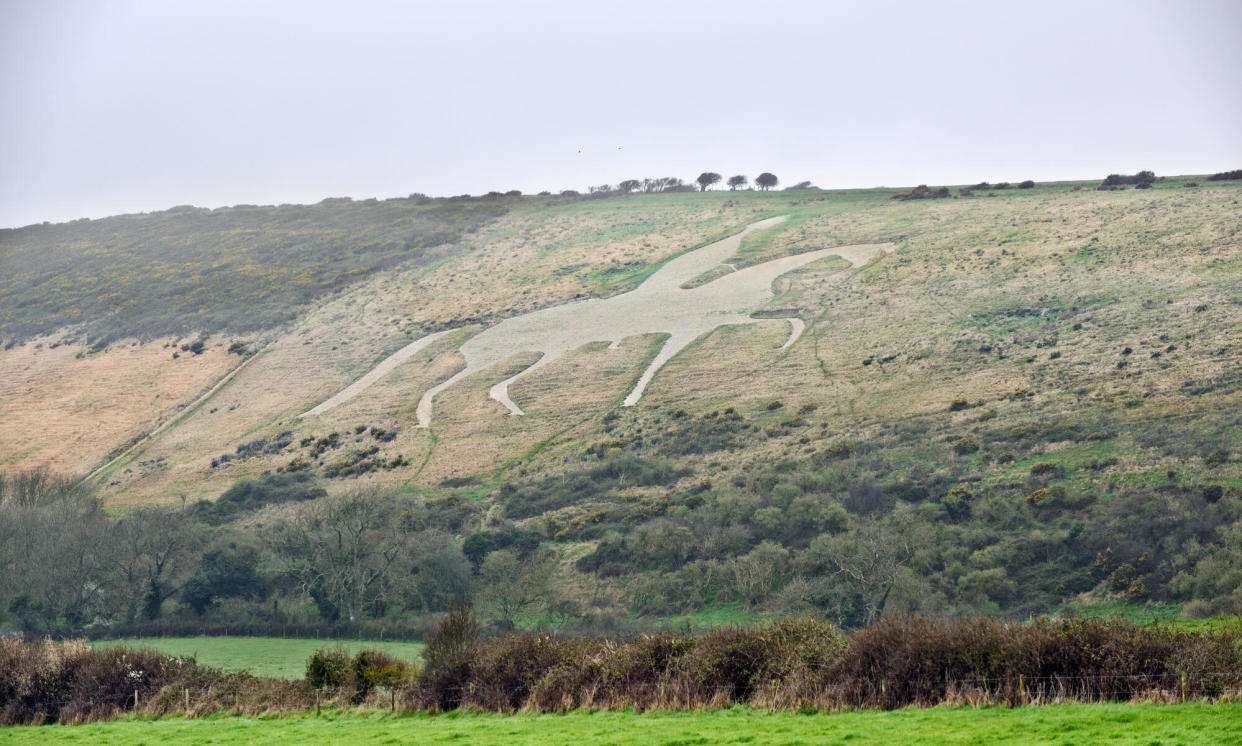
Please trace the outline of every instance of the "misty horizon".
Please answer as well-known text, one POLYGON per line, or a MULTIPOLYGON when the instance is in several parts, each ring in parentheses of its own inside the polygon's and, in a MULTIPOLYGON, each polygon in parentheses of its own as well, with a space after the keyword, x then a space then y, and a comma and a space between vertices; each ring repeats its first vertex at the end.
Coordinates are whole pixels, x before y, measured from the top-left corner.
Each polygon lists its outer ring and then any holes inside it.
POLYGON ((157 211, 174 205, 311 204, 329 196, 388 199, 418 192, 441 196, 517 189, 527 194, 673 174, 690 182, 703 169, 727 175, 775 172, 784 186, 805 180, 826 189, 1011 180, 1086 180, 1148 168, 1161 175, 1210 173, 1242 166, 1242 87, 1236 83, 1242 60, 1231 33, 1242 24, 1242 6, 1229 1, 1049 3, 1033 8, 966 2, 935 6, 888 1, 863 8, 788 2, 757 8, 741 3, 633 3, 605 10, 568 2, 408 4, 375 0, 343 9, 328 3, 234 2, 171 6, 146 0, 0 5, 0 95, 11 115, 0 122, 0 227, 157 211))

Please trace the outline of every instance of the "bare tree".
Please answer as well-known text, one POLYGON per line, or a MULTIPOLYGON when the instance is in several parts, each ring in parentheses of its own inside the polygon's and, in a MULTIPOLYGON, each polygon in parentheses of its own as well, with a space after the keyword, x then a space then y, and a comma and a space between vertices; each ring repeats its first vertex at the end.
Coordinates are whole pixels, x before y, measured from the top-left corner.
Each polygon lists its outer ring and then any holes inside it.
POLYGON ((863 522, 854 532, 834 537, 825 534, 813 541, 808 551, 818 555, 820 560, 832 571, 839 581, 856 591, 860 595, 863 606, 863 625, 869 625, 882 615, 891 591, 914 554, 917 538, 911 531, 897 529, 876 521, 863 522))
POLYGON ((393 498, 365 491, 357 491, 338 498, 323 500, 268 537, 280 561, 279 572, 310 596, 325 619, 334 620, 343 615, 355 622, 367 611, 375 611, 391 598, 397 586, 394 570, 408 555, 411 536, 398 526, 396 505, 393 498))
POLYGON ((737 189, 745 187, 749 183, 747 177, 743 175, 733 175, 726 181, 731 191, 736 191, 737 189))
POLYGON ((700 192, 705 191, 710 186, 720 182, 722 178, 720 174, 713 172, 703 172, 698 176, 696 180, 700 187, 700 192))
POLYGON ((736 587, 750 606, 754 606, 766 599, 782 583, 788 567, 789 553, 785 548, 771 541, 763 541, 746 555, 733 559, 730 564, 736 587))
POLYGON ((177 592, 197 567, 204 536, 185 511, 164 507, 145 507, 134 509, 116 521, 109 532, 112 551, 110 565, 117 579, 119 595, 124 601, 125 620, 133 622, 140 609, 146 619, 159 618, 163 601, 177 592))
POLYGON ((44 495, 32 503, 16 499, 10 494, 0 501, 0 610, 14 615, 28 634, 46 634, 69 631, 103 613, 108 589, 105 568, 109 547, 107 527, 108 519, 97 500, 74 490, 53 495, 44 495))
POLYGON ((683 183, 681 179, 676 177, 659 177, 661 178, 647 179, 643 179, 643 190, 648 193, 678 191, 683 187, 683 183))
POLYGON ((554 557, 550 552, 523 561, 514 553, 506 549, 489 553, 483 562, 480 573, 482 583, 480 591, 481 601, 496 611, 500 626, 507 629, 513 628, 519 615, 536 606, 546 598, 554 557))
POLYGON ((762 189, 766 191, 777 185, 779 182, 778 178, 773 174, 769 172, 763 172, 755 179, 755 183, 762 189))

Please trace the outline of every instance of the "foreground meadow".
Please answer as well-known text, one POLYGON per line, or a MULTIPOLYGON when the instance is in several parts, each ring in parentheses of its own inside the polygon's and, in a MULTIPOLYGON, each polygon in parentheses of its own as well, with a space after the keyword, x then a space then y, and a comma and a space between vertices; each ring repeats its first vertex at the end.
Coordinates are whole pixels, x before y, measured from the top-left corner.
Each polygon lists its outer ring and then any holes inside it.
POLYGON ((301 678, 305 673, 307 660, 315 650, 341 646, 350 655, 362 649, 376 650, 401 659, 416 660, 421 652, 423 644, 412 642, 365 640, 325 640, 304 638, 252 637, 198 637, 136 638, 94 641, 89 644, 94 648, 125 647, 131 649, 150 649, 172 656, 193 658, 201 665, 222 669, 227 672, 244 671, 256 676, 288 679, 301 678))
POLYGON ((957 744, 1161 744, 1165 746, 1242 743, 1242 705, 1170 705, 1096 704, 1014 708, 955 709, 949 708, 809 714, 772 713, 740 709, 669 713, 610 712, 504 716, 480 714, 396 716, 325 713, 322 717, 260 718, 214 717, 199 719, 124 720, 80 726, 32 726, 0 730, 0 743, 137 744, 317 744, 430 743, 601 746, 605 744, 897 744, 920 743, 957 744))

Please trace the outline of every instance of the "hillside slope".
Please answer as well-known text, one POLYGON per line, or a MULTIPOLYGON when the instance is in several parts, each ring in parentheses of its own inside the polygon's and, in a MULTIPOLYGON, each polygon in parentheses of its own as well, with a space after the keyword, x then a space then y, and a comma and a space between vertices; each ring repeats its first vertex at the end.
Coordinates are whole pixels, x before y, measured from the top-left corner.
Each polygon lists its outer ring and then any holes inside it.
MULTIPOLYGON (((296 320, 246 336, 254 357, 232 380, 93 480, 112 507, 214 497, 236 481, 272 471, 306 471, 336 494, 371 486, 431 498, 461 496, 483 529, 516 523, 558 546, 568 587, 601 577, 617 591, 613 601, 636 613, 682 613, 730 600, 769 610, 825 609, 858 622, 879 608, 1045 610, 1098 586, 1137 600, 1219 600, 1227 595, 1210 576, 1242 507, 1242 184, 1222 182, 1192 189, 1171 178, 1148 190, 1094 191, 1093 185, 1062 183, 948 199, 894 200, 895 190, 658 194, 575 202, 523 197, 435 261, 388 265, 308 307, 296 320), (633 408, 621 403, 667 338, 657 332, 588 341, 518 380, 507 391, 524 415, 514 417, 488 390, 539 360, 520 350, 438 393, 431 427, 416 427, 419 397, 464 367, 460 346, 484 329, 528 311, 631 291, 669 258, 776 215, 787 220, 746 236, 735 255, 687 286, 724 287, 730 274, 780 257, 836 248, 890 243, 894 251, 856 265, 830 256, 779 276, 756 324, 725 324, 698 337, 660 369, 633 408), (339 406, 302 417, 409 343, 438 330, 446 332, 339 406), (868 546, 886 546, 874 566, 858 565, 868 546), (806 328, 789 348, 790 317, 806 328)), ((7 415, 60 407, 32 389, 12 391, 7 415)), ((225 353, 214 347, 198 386, 223 371, 225 353)), ((21 345, 3 353, 0 363, 31 352, 21 345)), ((118 348, 86 355, 117 360, 118 348)), ((81 461, 56 464, 82 473, 81 461)))

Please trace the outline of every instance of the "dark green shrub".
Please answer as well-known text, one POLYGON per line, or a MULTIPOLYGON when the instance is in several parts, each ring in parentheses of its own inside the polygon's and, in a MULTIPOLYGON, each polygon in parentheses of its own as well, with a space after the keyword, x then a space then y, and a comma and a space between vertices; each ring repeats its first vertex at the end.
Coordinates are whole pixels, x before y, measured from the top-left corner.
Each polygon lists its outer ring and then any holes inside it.
POLYGON ((966 455, 978 451, 980 447, 978 440, 972 436, 967 435, 954 440, 952 444, 954 452, 960 455, 966 455))
POLYGON ((934 199, 947 198, 951 196, 948 187, 931 188, 926 185, 918 185, 909 192, 899 193, 891 198, 903 201, 923 199, 934 199))
POLYGON ((1040 461, 1033 463, 1029 470, 1031 475, 1036 476, 1054 474, 1059 472, 1060 468, 1055 462, 1045 461, 1040 461))
POLYGON ((338 689, 350 683, 351 672, 350 667, 351 661, 346 651, 340 647, 327 650, 321 649, 316 651, 307 659, 305 674, 305 679, 310 686, 316 689, 338 689))
POLYGON ((191 508, 191 513, 197 520, 212 525, 221 525, 235 519, 244 513, 257 510, 267 505, 312 500, 326 495, 326 491, 317 484, 313 476, 307 472, 267 474, 255 480, 244 480, 234 485, 214 502, 204 500, 197 503, 191 508))
POLYGON ((455 709, 461 702, 470 679, 480 640, 480 627, 471 606, 458 606, 447 612, 436 625, 423 650, 424 668, 420 677, 420 687, 426 695, 426 705, 443 710, 455 709))
POLYGON ((839 460, 851 457, 861 452, 862 446, 859 442, 845 439, 835 441, 831 444, 823 451, 822 456, 823 460, 832 461, 839 460))
POLYGON ((374 688, 379 687, 394 692, 408 682, 413 673, 410 664, 378 651, 364 649, 358 652, 350 663, 349 672, 354 689, 352 700, 356 705, 362 703, 374 688))
POLYGON ((1132 176, 1113 174, 1108 175, 1100 186, 1109 187, 1127 185, 1150 184, 1156 180, 1155 174, 1152 171, 1147 170, 1139 172, 1132 176))
POLYGON ((941 501, 950 520, 956 522, 967 520, 971 517, 975 495, 968 489, 959 486, 953 488, 941 501))

